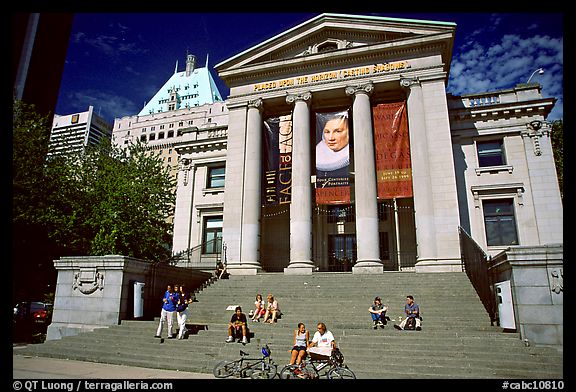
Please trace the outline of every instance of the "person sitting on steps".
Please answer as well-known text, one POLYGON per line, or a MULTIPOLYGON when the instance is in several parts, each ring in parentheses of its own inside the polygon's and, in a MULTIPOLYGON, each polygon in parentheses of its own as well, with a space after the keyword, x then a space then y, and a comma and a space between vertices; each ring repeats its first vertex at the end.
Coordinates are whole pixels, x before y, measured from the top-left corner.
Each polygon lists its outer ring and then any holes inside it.
POLYGON ((405 310, 406 318, 399 324, 401 325, 394 324, 394 328, 399 330, 410 329, 421 330, 421 318, 420 314, 419 305, 415 303, 412 295, 407 295, 406 300, 405 310))
POLYGON ((332 354, 332 350, 337 348, 335 340, 333 334, 329 331, 324 323, 317 323, 317 330, 314 335, 312 340, 308 346, 308 352, 310 355, 311 360, 328 360, 332 354))
POLYGON ((293 346, 291 350, 291 359, 289 363, 291 365, 295 364, 300 365, 302 361, 306 356, 307 352, 307 347, 309 340, 309 331, 305 327, 305 323, 299 323, 297 328, 294 332, 294 337, 293 346))
POLYGON ((389 308, 381 303, 381 298, 377 296, 374 300, 374 303, 368 310, 372 318, 373 324, 373 329, 377 329, 378 325, 382 328, 387 324, 386 312, 389 308))
POLYGON ((267 306, 263 321, 264 323, 269 322, 272 324, 276 321, 280 314, 281 313, 278 304, 277 300, 275 300, 273 295, 272 294, 268 294, 267 299, 267 306))
POLYGON ((226 343, 233 342, 235 337, 239 339, 240 332, 242 336, 242 343, 244 344, 248 343, 247 338, 247 319, 240 306, 237 306, 228 326, 228 337, 226 343))

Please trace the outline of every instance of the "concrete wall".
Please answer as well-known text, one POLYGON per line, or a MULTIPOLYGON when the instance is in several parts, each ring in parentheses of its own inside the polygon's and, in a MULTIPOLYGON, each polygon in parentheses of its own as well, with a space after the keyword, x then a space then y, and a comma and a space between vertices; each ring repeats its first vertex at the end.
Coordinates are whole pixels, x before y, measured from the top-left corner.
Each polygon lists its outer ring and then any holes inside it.
POLYGON ((559 244, 543 246, 510 248, 493 257, 490 264, 489 272, 494 278, 494 283, 510 280, 516 328, 520 333, 522 339, 527 339, 531 344, 563 347, 563 245, 559 244))
POLYGON ((61 339, 63 336, 76 335, 81 332, 119 324, 121 320, 133 318, 133 291, 131 287, 135 281, 144 282, 144 318, 152 319, 160 314, 162 304, 161 299, 168 283, 186 284, 190 292, 201 286, 210 277, 210 273, 179 268, 163 264, 154 264, 148 261, 117 255, 65 257, 53 261, 58 274, 52 321, 48 328, 47 340, 61 339))

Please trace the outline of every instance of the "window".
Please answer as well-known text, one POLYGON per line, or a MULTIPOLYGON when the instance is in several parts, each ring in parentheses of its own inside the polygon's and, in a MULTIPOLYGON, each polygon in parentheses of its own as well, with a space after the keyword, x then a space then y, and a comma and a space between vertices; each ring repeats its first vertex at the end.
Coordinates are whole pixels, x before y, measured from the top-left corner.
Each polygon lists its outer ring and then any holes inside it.
POLYGON ((328 223, 347 222, 354 222, 355 219, 353 207, 350 205, 337 205, 333 206, 328 206, 328 214, 327 221, 328 223))
POLYGON ((149 136, 149 140, 155 140, 155 134, 150 134, 149 136))
POLYGON ((479 166, 482 167, 501 166, 506 164, 504 150, 503 139, 498 141, 485 141, 476 143, 477 147, 478 158, 479 166))
POLYGON ((337 43, 331 42, 327 42, 317 47, 319 48, 317 48, 318 53, 330 51, 339 49, 337 43))
POLYGON ((159 132, 158 137, 158 139, 164 139, 164 132, 159 132))
POLYGON ((484 217, 487 243, 488 246, 499 246, 518 245, 518 241, 513 204, 513 199, 498 199, 496 200, 483 200, 484 217))
POLYGON ((174 132, 173 130, 169 130, 167 136, 169 138, 170 138, 174 136, 174 132))
POLYGON ((225 166, 219 167, 208 167, 208 179, 207 188, 223 188, 225 184, 225 166))
POLYGON ((209 254, 220 253, 222 246, 222 234, 223 220, 222 216, 210 216, 204 218, 203 239, 203 254, 209 254))

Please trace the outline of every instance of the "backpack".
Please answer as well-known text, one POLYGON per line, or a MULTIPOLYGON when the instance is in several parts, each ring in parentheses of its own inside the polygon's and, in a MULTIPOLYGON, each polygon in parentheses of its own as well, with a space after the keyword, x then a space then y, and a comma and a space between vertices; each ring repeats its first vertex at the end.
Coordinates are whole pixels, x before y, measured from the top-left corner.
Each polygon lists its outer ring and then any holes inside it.
POLYGON ((407 330, 415 330, 416 324, 416 319, 413 317, 409 317, 406 322, 404 329, 407 330))

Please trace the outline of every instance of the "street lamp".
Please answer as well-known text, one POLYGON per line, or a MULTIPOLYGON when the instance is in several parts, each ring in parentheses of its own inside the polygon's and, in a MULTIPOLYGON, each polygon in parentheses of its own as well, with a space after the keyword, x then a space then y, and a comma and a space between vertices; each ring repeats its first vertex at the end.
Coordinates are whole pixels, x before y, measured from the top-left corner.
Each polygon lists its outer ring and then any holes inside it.
POLYGON ((526 84, 528 84, 534 75, 538 72, 539 75, 542 75, 544 73, 544 69, 542 68, 538 68, 540 69, 535 70, 531 75, 527 81, 526 84))

